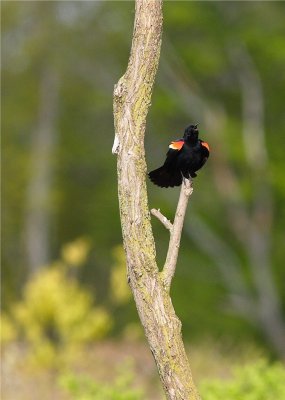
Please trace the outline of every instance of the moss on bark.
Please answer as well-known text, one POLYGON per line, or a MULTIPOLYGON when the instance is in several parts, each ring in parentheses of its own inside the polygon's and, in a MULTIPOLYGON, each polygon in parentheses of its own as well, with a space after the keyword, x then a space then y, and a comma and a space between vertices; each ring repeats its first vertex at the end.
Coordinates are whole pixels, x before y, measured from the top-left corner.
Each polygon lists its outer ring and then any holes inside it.
POLYGON ((175 314, 169 294, 164 288, 161 280, 156 262, 155 244, 151 226, 145 177, 146 171, 144 144, 144 138, 147 112, 150 104, 153 85, 158 65, 161 45, 162 23, 162 2, 150 0, 137 0, 132 48, 127 71, 115 87, 114 96, 114 108, 115 132, 118 143, 118 182, 119 204, 124 246, 127 258, 127 273, 138 311, 148 342, 158 368, 159 373, 167 398, 184 400, 189 399, 198 400, 199 396, 193 382, 190 368, 181 336, 181 323, 175 314))

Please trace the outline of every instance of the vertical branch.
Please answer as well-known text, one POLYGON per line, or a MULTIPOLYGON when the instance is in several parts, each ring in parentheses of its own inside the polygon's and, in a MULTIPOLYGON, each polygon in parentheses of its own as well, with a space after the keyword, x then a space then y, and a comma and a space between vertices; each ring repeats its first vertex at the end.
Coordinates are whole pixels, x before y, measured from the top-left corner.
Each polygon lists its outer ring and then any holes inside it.
POLYGON ((146 166, 144 148, 144 135, 147 114, 151 99, 151 95, 159 60, 162 29, 162 0, 136 0, 136 9, 131 54, 126 72, 115 86, 114 95, 114 112, 115 138, 113 148, 113 153, 118 154, 118 189, 120 214, 123 238, 127 261, 127 274, 138 312, 141 321, 152 353, 156 362, 162 384, 168 399, 183 400, 189 399, 197 400, 199 396, 193 382, 190 366, 186 354, 181 335, 181 324, 174 311, 171 300, 161 281, 155 258, 155 245, 150 220, 146 187, 146 166))

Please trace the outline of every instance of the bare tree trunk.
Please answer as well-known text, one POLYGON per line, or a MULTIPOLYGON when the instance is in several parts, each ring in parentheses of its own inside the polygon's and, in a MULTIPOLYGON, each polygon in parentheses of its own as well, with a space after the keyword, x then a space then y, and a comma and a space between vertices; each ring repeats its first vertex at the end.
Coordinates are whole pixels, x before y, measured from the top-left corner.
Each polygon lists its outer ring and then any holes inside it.
POLYGON ((25 244, 28 267, 30 272, 34 272, 44 265, 49 262, 50 246, 49 232, 51 215, 50 210, 50 194, 52 182, 52 169, 53 171, 52 159, 56 138, 56 130, 55 126, 56 122, 58 92, 59 84, 55 70, 47 67, 43 72, 39 97, 39 109, 38 120, 32 140, 30 179, 27 190, 27 200, 25 220, 25 244))
POLYGON ((145 179, 146 167, 144 152, 144 137, 146 118, 151 99, 151 93, 159 60, 162 29, 162 0, 136 0, 136 10, 132 46, 128 67, 126 72, 115 87, 114 98, 115 139, 113 147, 113 152, 118 154, 118 183, 120 214, 124 245, 127 258, 127 268, 128 278, 134 297, 139 315, 151 350, 154 356, 165 392, 168 399, 198 399, 199 396, 193 382, 190 368, 181 336, 181 324, 174 311, 170 297, 158 270, 156 262, 155 245, 150 220, 145 179))

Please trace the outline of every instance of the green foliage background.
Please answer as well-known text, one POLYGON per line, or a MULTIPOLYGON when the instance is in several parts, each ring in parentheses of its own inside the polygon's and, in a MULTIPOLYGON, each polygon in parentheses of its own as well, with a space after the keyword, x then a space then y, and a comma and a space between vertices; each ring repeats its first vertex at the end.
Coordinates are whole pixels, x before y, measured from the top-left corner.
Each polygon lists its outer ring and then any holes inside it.
MULTIPOLYGON (((261 359, 254 363, 251 363, 245 367, 236 368, 234 372, 234 377, 227 381, 217 380, 205 380, 201 382, 200 389, 201 398, 205 400, 219 400, 225 398, 229 400, 271 400, 284 398, 285 393, 284 388, 285 368, 280 364, 269 365, 261 359)), ((136 388, 129 388, 133 378, 127 367, 123 366, 116 381, 110 386, 94 382, 90 377, 84 376, 79 377, 71 374, 63 376, 60 380, 62 386, 71 394, 73 399, 82 399, 87 400, 92 399, 121 400, 137 400, 146 398, 146 395, 139 392, 136 388)))
MULTIPOLYGON (((124 262, 120 254, 121 234, 117 200, 116 159, 111 153, 113 139, 112 94, 114 84, 125 71, 130 48, 135 4, 127 2, 2 2, 2 57, 3 203, 3 307, 9 315, 18 300, 29 295, 23 289, 30 276, 24 243, 24 225, 27 214, 26 193, 31 176, 32 143, 39 114, 39 95, 42 77, 47 68, 53 68, 58 74, 59 94, 56 125, 56 145, 51 162, 54 175, 49 195, 47 212, 51 221, 49 235, 50 261, 59 260, 62 246, 79 237, 88 236, 92 242, 90 255, 75 276, 84 290, 96 293, 96 303, 108 310, 113 320, 113 335, 120 335, 137 320, 136 311, 130 297, 116 285, 125 272, 113 274, 114 252, 121 266, 124 262)), ((273 221, 270 233, 270 265, 284 321, 284 199, 285 189, 284 166, 285 123, 284 102, 285 78, 284 72, 285 50, 284 2, 170 2, 164 3, 164 33, 161 60, 146 132, 146 156, 149 171, 161 164, 169 141, 181 136, 185 126, 191 122, 200 122, 201 137, 211 144, 212 153, 208 163, 195 181, 195 189, 190 204, 172 295, 177 314, 182 318, 184 338, 199 341, 206 337, 227 338, 233 343, 253 341, 264 347, 276 357, 280 356, 258 323, 235 312, 228 301, 229 289, 223 280, 216 262, 188 232, 195 229, 195 216, 199 216, 231 250, 240 263, 242 274, 253 297, 256 295, 244 246, 231 230, 231 219, 224 215, 228 200, 221 196, 219 189, 225 178, 217 178, 213 171, 222 156, 226 154, 227 166, 236 176, 243 203, 249 215, 253 206, 254 190, 254 177, 247 164, 241 136, 242 126, 242 95, 238 80, 239 58, 233 58, 231 51, 237 47, 246 48, 258 72, 263 90, 266 143, 269 159, 266 180, 273 194, 273 221), (206 121, 199 105, 201 98, 208 109, 224 110, 225 122, 218 134, 206 121), (193 100, 192 93, 199 99, 193 100)), ((179 190, 161 190, 148 183, 150 206, 160 208, 170 219, 174 214, 179 190)), ((167 247, 169 234, 154 220, 153 225, 157 244, 158 262, 162 267, 167 247)), ((248 131, 247 147, 252 148, 255 144, 248 131)), ((240 199, 233 194, 233 201, 238 209, 240 199)))

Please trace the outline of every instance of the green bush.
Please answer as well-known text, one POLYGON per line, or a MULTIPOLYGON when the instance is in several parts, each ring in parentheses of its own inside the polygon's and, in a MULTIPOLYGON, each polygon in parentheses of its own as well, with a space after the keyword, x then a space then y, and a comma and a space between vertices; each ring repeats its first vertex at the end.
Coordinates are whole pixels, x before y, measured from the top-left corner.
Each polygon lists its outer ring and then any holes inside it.
POLYGON ((234 376, 230 381, 212 380, 206 380, 200 384, 199 390, 203 400, 219 400, 223 399, 228 400, 278 400, 285 399, 285 368, 281 363, 270 364, 264 360, 260 360, 255 363, 242 367, 240 366, 234 370, 234 376))
POLYGON ((37 364, 48 367, 58 365, 65 358, 69 358, 72 354, 76 355, 81 346, 102 338, 107 334, 112 325, 112 320, 108 312, 101 307, 94 305, 94 295, 81 286, 75 278, 75 269, 83 264, 89 251, 89 242, 81 238, 64 246, 62 253, 62 259, 43 269, 29 280, 24 287, 22 300, 13 306, 10 311, 10 315, 5 314, 2 318, 5 323, 7 333, 3 336, 3 341, 7 343, 9 337, 14 340, 16 330, 18 338, 26 341, 29 346, 28 358, 37 364))
POLYGON ((119 374, 118 375, 113 382, 107 384, 105 383, 95 381, 90 377, 86 375, 76 375, 73 373, 69 373, 61 376, 59 382, 60 386, 68 392, 73 400, 142 400, 146 398, 142 390, 133 387, 134 375, 129 365, 121 365, 119 374))

